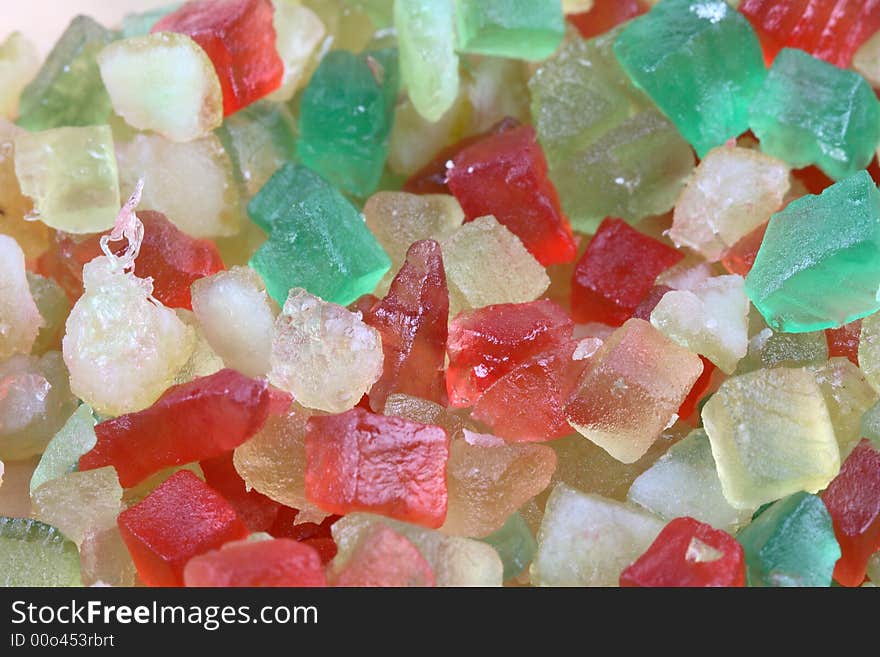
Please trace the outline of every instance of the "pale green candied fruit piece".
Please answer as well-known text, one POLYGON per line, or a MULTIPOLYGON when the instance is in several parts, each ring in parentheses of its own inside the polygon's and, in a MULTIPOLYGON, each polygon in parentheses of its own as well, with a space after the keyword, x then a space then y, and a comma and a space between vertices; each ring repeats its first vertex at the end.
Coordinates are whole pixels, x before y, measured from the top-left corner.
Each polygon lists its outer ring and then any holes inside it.
POLYGON ((862 371, 845 357, 834 357, 821 364, 809 366, 824 396, 841 454, 841 461, 846 458, 862 437, 861 426, 862 417, 877 401, 877 395, 867 382, 862 371))
POLYGON ((282 504, 298 509, 297 522, 321 522, 328 514, 308 501, 305 491, 305 477, 306 459, 305 444, 306 424, 312 413, 295 402, 285 414, 269 417, 261 430, 235 450, 233 458, 234 467, 249 489, 253 489, 282 504))
POLYGON ((114 526, 118 515, 122 509, 123 490, 119 482, 115 469, 111 466, 91 470, 72 472, 50 480, 40 485, 31 495, 33 503, 35 517, 41 521, 54 526, 79 547, 88 532, 108 529, 114 526))
POLYGON ((860 427, 861 436, 870 440, 873 444, 875 448, 880 448, 880 402, 877 402, 867 410, 861 418, 860 427))
POLYGON ((417 111, 428 121, 437 121, 454 103, 459 91, 459 63, 455 48, 455 19, 454 0, 397 0, 394 4, 394 25, 397 34, 402 82, 407 88, 409 97, 417 111))
POLYGON ((32 354, 41 355, 51 350, 59 350, 61 346, 61 341, 64 331, 64 326, 71 307, 71 301, 61 286, 52 278, 48 278, 28 271, 27 278, 31 295, 43 320, 35 341, 31 350, 32 354))
POLYGON ((91 233, 104 231, 112 227, 120 204, 119 178, 112 134, 108 125, 84 127, 62 127, 35 133, 20 134, 15 139, 15 169, 23 194, 30 197, 34 204, 34 215, 50 227, 72 233, 91 233))
POLYGON ((84 586, 120 586, 131 587, 137 584, 137 573, 134 563, 118 529, 115 525, 107 529, 87 532, 80 546, 81 573, 84 586))
POLYGON ((458 49, 463 52, 536 61, 542 60, 551 55, 562 42, 566 30, 561 3, 556 0, 455 0, 457 21, 458 49))
POLYGON ((179 228, 191 236, 200 238, 236 235, 239 231, 243 212, 231 160, 215 133, 187 143, 174 142, 155 134, 138 134, 130 141, 117 144, 121 186, 125 194, 131 193, 138 179, 144 179, 143 194, 139 209, 160 211, 179 228))
POLYGON ((858 359, 860 367, 868 382, 874 390, 880 394, 880 313, 875 313, 863 319, 858 350, 858 359))
POLYGON ((444 263, 450 295, 450 316, 467 309, 502 303, 520 303, 534 300, 544 293, 550 282, 545 270, 525 248, 520 240, 492 216, 484 216, 464 224, 441 243, 444 263))
POLYGON ((14 31, 0 45, 0 117, 12 119, 17 115, 20 95, 26 84, 30 82, 39 69, 40 59, 35 45, 20 32, 14 31))
POLYGON ((854 70, 860 74, 874 87, 880 86, 880 32, 878 32, 859 47, 853 58, 852 63, 854 70))
POLYGON ((503 564, 497 552, 489 544, 469 538, 446 536, 438 531, 366 513, 351 513, 333 524, 331 530, 339 551, 329 566, 330 573, 339 573, 353 554, 361 538, 379 523, 384 524, 413 543, 431 567, 438 587, 474 587, 501 586, 503 578, 503 564))
POLYGON ((253 377, 265 376, 269 372, 273 330, 278 311, 277 304, 267 294, 265 285, 259 275, 248 267, 238 266, 195 281, 192 286, 192 307, 207 341, 227 366, 253 377))
POLYGON ((360 315, 336 304, 326 302, 300 288, 294 288, 290 292, 281 314, 276 318, 271 345, 269 380, 276 386, 291 393, 299 403, 308 408, 338 413, 351 409, 380 377, 383 365, 383 355, 381 337, 377 331, 363 322, 360 315))
POLYGON ((0 362, 0 453, 0 457, 8 462, 28 458, 42 452, 50 440, 59 430, 76 407, 76 400, 70 390, 67 371, 60 352, 49 352, 40 357, 18 354, 0 362))
POLYGON ((114 111, 135 128, 146 131, 153 131, 173 141, 185 142, 202 137, 221 125, 223 118, 223 100, 219 79, 212 63, 203 49, 187 35, 167 32, 153 34, 116 41, 105 47, 98 55, 97 59, 104 84, 110 96, 114 111))
POLYGON ((62 535, 57 528, 29 518, 18 518, 0 517, 0 587, 74 587, 81 586, 80 561, 76 545, 62 535))
POLYGON ((725 145, 711 150, 700 162, 675 204, 673 223, 668 235, 677 246, 686 246, 713 262, 719 260, 724 252, 748 234, 769 220, 770 216, 782 207, 784 199, 790 188, 789 169, 784 162, 753 149, 725 145))
POLYGON ((739 509, 750 509, 800 491, 815 492, 824 489, 840 470, 840 453, 826 402, 812 372, 804 368, 770 368, 728 378, 702 408, 702 420, 711 444, 724 494, 732 506, 739 509))
POLYGON ((627 495, 628 501, 643 507, 667 520, 687 516, 726 531, 732 531, 737 527, 748 523, 751 517, 751 510, 741 510, 733 508, 724 496, 708 438, 703 429, 695 429, 685 438, 674 445, 651 466, 634 481, 627 495))
POLYGON ((648 548, 664 525, 660 518, 638 508, 596 495, 582 493, 560 482, 553 490, 548 500, 537 538, 538 550, 530 568, 531 584, 541 586, 578 586, 605 587, 618 586, 619 574, 648 548))
POLYGON ((305 85, 307 76, 313 65, 320 47, 326 36, 325 26, 316 13, 296 0, 273 0, 274 9, 273 23, 276 33, 276 49, 284 64, 284 71, 280 87, 267 97, 271 100, 285 102, 291 99, 299 88, 305 85))
POLYGON ((101 256, 86 264, 83 270, 84 295, 77 301, 68 317, 63 345, 64 358, 70 372, 71 389, 100 415, 112 416, 139 411, 151 405, 173 382, 178 372, 188 361, 194 347, 194 331, 179 319, 175 312, 151 299, 152 283, 124 270, 116 260, 101 256))
POLYGON ((867 575, 876 586, 880 585, 880 551, 878 551, 869 559, 867 569, 867 575))
POLYGON ((503 579, 506 582, 518 577, 522 574, 531 562, 537 549, 537 543, 528 524, 521 513, 517 512, 510 516, 501 528, 481 540, 492 546, 499 555, 504 566, 503 579))
MULTIPOLYGON (((828 360, 828 346, 824 331, 819 331, 804 333, 787 333, 775 332, 765 325, 749 339, 748 353, 739 363, 736 373, 746 373, 757 369, 781 366, 793 367, 820 364, 828 360)), ((756 319, 752 314, 752 320, 756 319)))
POLYGON ((96 420, 90 407, 86 404, 82 404, 70 416, 62 427, 52 438, 46 447, 30 480, 30 490, 32 494, 42 484, 77 470, 80 457, 91 450, 97 442, 95 431, 96 420))
POLYGON ((749 301, 746 295, 743 277, 736 275, 712 277, 689 290, 673 290, 665 294, 651 313, 650 320, 653 325, 673 341, 691 351, 703 355, 728 374, 734 371, 740 359, 746 355, 748 346, 748 325, 749 301))
POLYGON ((40 330, 44 323, 30 290, 26 273, 24 254, 15 239, 6 235, 0 234, 0 361, 16 353, 26 354, 30 353, 40 330))

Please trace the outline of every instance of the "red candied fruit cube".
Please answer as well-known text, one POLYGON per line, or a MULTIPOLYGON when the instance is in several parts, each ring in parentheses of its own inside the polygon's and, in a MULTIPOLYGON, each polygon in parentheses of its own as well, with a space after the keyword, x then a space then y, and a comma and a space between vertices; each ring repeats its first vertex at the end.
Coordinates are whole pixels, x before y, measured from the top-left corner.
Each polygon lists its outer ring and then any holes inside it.
POLYGON ((847 357, 854 365, 859 366, 858 353, 860 341, 861 325, 861 320, 856 320, 838 328, 830 329, 826 329, 825 333, 828 346, 829 358, 834 357, 847 357))
POLYGON ((743 0, 739 8, 760 35, 767 59, 772 60, 783 47, 798 48, 826 61, 846 69, 858 48, 880 28, 880 4, 875 0, 743 0))
POLYGON ((499 379, 485 391, 474 406, 471 415, 491 428, 494 434, 510 442, 543 442, 568 435, 573 431, 565 417, 565 407, 582 373, 590 360, 585 357, 572 358, 580 342, 572 340, 524 361, 499 379))
POLYGON ((205 477, 206 483, 223 495, 236 511, 251 532, 267 531, 274 525, 282 505, 255 490, 248 490, 245 482, 235 469, 233 461, 233 452, 230 451, 220 456, 200 461, 200 466, 205 477))
POLYGON ((567 219, 562 211, 556 190, 547 173, 547 163, 532 126, 522 126, 482 139, 464 149, 456 155, 447 175, 449 189, 461 205, 467 221, 491 214, 520 239, 528 251, 544 266, 573 261, 577 253, 576 243, 567 219))
POLYGON ((701 355, 699 356, 704 366, 702 372, 692 387, 688 395, 682 403, 677 413, 680 419, 686 420, 691 417, 694 413, 699 403, 709 390, 716 367, 710 360, 701 355))
POLYGON ((450 406, 471 407, 489 387, 521 362, 569 341, 574 324, 563 308, 548 299, 533 302, 514 304, 498 304, 460 313, 449 325, 448 355, 449 359, 446 376, 446 383, 450 406))
POLYGON ((307 499, 326 511, 341 514, 358 511, 371 512, 433 528, 441 526, 445 520, 448 499, 446 468, 449 452, 449 437, 442 427, 421 424, 402 418, 372 414, 358 407, 341 414, 311 417, 307 423, 305 488, 307 499))
POLYGON ((448 331, 449 297, 440 245, 432 239, 414 242, 408 250, 405 263, 393 280, 387 295, 375 304, 363 318, 366 323, 379 331, 382 338, 384 358, 382 375, 369 391, 369 399, 372 409, 378 412, 384 408, 387 397, 393 393, 403 393, 446 405, 444 368, 448 331))
POLYGON ((673 520, 666 525, 645 553, 621 573, 620 585, 624 587, 745 587, 745 562, 743 548, 730 534, 688 517, 681 517, 673 520))
POLYGON ((231 544, 195 557, 188 562, 184 570, 184 582, 187 587, 322 587, 326 586, 323 564, 318 553, 313 547, 288 539, 281 538, 256 541, 244 541, 231 544))
POLYGON ((519 121, 511 117, 506 117, 481 134, 470 136, 444 148, 435 155, 433 159, 406 180, 402 187, 402 191, 415 194, 450 194, 447 182, 448 171, 455 156, 464 149, 486 137, 504 132, 519 126, 519 121))
POLYGON ((630 317, 653 288, 658 275, 683 259, 683 253, 640 232, 620 219, 606 218, 600 225, 575 268, 572 280, 572 312, 577 323, 598 322, 619 327, 630 317))
POLYGON ((414 544, 405 537, 382 523, 378 523, 360 541, 354 554, 335 578, 334 585, 338 587, 431 587, 436 585, 433 570, 414 544))
POLYGON ((141 580, 149 586, 179 586, 183 584, 183 574, 186 564, 194 557, 231 541, 245 538, 248 534, 247 528, 224 498, 188 470, 181 470, 170 477, 140 502, 120 513, 117 522, 123 539, 131 555, 141 580))
POLYGON ((131 487, 164 468, 216 457, 235 449, 262 428, 272 406, 272 395, 265 380, 252 379, 230 369, 224 369, 214 374, 169 388, 152 406, 142 411, 124 415, 101 422, 95 428, 97 439, 95 447, 80 458, 80 470, 88 470, 111 465, 115 467, 123 487, 131 487))
POLYGON ((271 0, 196 0, 184 4, 178 10, 167 15, 156 23, 151 32, 169 31, 187 35, 202 47, 212 62, 219 78, 223 97, 224 115, 227 116, 267 95, 279 88, 284 73, 284 65, 276 49, 276 34, 273 23, 274 8, 271 0))
POLYGON ((620 24, 646 12, 649 8, 638 0, 594 0, 592 8, 588 11, 568 15, 567 19, 575 26, 582 37, 588 39, 598 36, 610 30, 620 24))
POLYGON ((821 496, 831 516, 836 537, 841 549, 841 556, 836 565, 833 574, 835 581, 844 586, 858 587, 865 578, 867 563, 870 557, 880 549, 880 453, 867 439, 863 439, 849 455, 835 478, 821 496))
POLYGON ((728 272, 745 277, 751 270, 769 224, 765 223, 752 231, 738 241, 724 253, 721 260, 722 264, 728 272))

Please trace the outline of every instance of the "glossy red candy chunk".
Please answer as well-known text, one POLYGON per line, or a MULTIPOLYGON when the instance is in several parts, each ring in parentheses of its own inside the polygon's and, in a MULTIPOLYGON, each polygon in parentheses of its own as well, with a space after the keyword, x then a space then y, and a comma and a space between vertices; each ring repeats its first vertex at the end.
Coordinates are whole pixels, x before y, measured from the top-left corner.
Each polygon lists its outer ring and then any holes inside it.
POLYGON ((828 346, 829 358, 834 357, 847 357, 854 365, 859 366, 858 355, 858 351, 860 342, 861 324, 861 320, 856 320, 838 328, 832 329, 826 329, 825 333, 828 346))
POLYGON ((273 23, 274 8, 271 0, 197 0, 186 3, 176 11, 164 17, 152 28, 152 32, 169 31, 188 35, 203 48, 213 64, 219 79, 223 95, 224 115, 229 115, 278 89, 282 80, 284 65, 276 49, 276 35, 273 23))
POLYGON ((880 4, 875 0, 743 0, 739 10, 747 17, 761 37, 767 59, 772 60, 783 47, 797 48, 843 68, 848 67, 857 49, 880 28, 880 4))
POLYGON ((246 538, 248 530, 225 499, 188 470, 181 470, 170 477, 142 501, 119 514, 117 522, 123 539, 133 559, 140 579, 149 586, 179 586, 183 584, 183 569, 193 557, 219 547, 229 541, 246 538))
POLYGON ((453 160, 462 150, 488 136, 501 133, 519 126, 519 122, 511 117, 506 117, 483 133, 470 136, 444 148, 436 154, 432 160, 415 173, 404 183, 402 190, 409 193, 418 194, 450 194, 447 182, 448 171, 453 160))
POLYGON ((600 225, 577 264, 572 279, 572 312, 577 323, 598 322, 618 327, 629 319, 654 286, 655 280, 660 273, 679 262, 683 257, 682 253, 636 230, 620 219, 606 218, 600 225))
POLYGON ((699 356, 703 365, 702 372, 695 382, 687 396, 681 405, 677 413, 680 419, 686 420, 693 415, 699 403, 708 392, 712 381, 712 376, 717 367, 709 360, 701 355, 699 356))
POLYGON ((382 523, 377 523, 375 527, 361 539, 352 556, 335 580, 334 585, 340 587, 430 587, 435 585, 435 578, 430 566, 414 544, 405 537, 382 523))
POLYGON ((472 417, 484 423, 491 428, 494 434, 510 442, 537 442, 550 440, 572 434, 572 429, 565 417, 565 406, 589 360, 585 357, 574 358, 579 342, 573 340, 522 362, 499 379, 482 394, 471 412, 472 417))
POLYGON ((234 468, 232 451, 214 458, 200 461, 200 466, 205 477, 206 483, 223 495, 232 506, 251 532, 269 531, 275 522, 282 505, 254 490, 248 490, 245 482, 234 468))
POLYGON ((745 587, 745 563, 743 548, 731 535, 689 517, 681 517, 673 520, 667 524, 644 554, 622 572, 619 585, 627 587, 745 587))
POLYGON ((328 512, 342 514, 358 511, 371 512, 433 528, 441 526, 445 519, 447 507, 446 465, 449 453, 449 441, 446 431, 440 427, 420 424, 406 419, 373 414, 356 407, 342 414, 327 416, 314 416, 308 420, 306 439, 307 461, 305 479, 306 495, 311 502, 328 512))
POLYGON ((638 0, 594 0, 592 7, 589 11, 568 15, 567 19, 575 26, 582 37, 588 39, 598 36, 627 21, 647 11, 648 7, 638 0))
POLYGON ((265 380, 251 379, 233 370, 225 369, 214 374, 169 388, 152 406, 144 410, 104 421, 96 426, 97 443, 93 449, 81 457, 79 466, 82 471, 111 465, 115 467, 123 487, 131 487, 164 468, 217 457, 236 448, 261 429, 270 411, 272 396, 265 380))
POLYGON ((520 238, 527 250, 544 266, 572 261, 576 256, 576 244, 567 219, 562 212, 557 193, 547 174, 547 163, 532 126, 522 126, 485 138, 469 146, 456 155, 447 176, 449 188, 461 205, 467 221, 486 215, 494 215, 499 222, 520 238))
POLYGON ((573 329, 573 322, 564 309, 551 301, 542 300, 526 303, 493 305, 460 313, 449 325, 448 362, 446 383, 450 406, 471 407, 489 387, 504 375, 529 358, 568 342, 573 329))
POLYGON ((280 538, 267 540, 238 542, 193 558, 185 567, 184 578, 186 586, 193 587, 321 587, 326 586, 323 564, 317 551, 312 547, 293 540, 280 538))
POLYGON ((377 412, 383 410, 388 394, 403 393, 446 405, 444 366, 448 331, 449 297, 440 245, 434 240, 417 241, 409 247, 405 262, 391 284, 388 294, 364 316, 364 321, 381 333, 384 358, 382 375, 369 392, 370 406, 377 412))
POLYGON ((864 438, 850 454, 842 466, 838 475, 822 494, 822 498, 831 516, 836 537, 841 549, 841 556, 837 563, 833 574, 835 581, 844 586, 859 586, 865 577, 867 563, 872 554, 880 549, 880 452, 864 438))
MULTIPOLYGON (((144 237, 136 263, 136 274, 143 278, 149 277, 153 279, 153 296, 168 307, 191 309, 191 285, 195 280, 226 269, 215 244, 209 240, 198 239, 191 237, 179 229, 160 212, 143 211, 137 213, 144 226, 144 237)), ((44 274, 56 278, 71 298, 76 299, 82 294, 82 271, 84 264, 103 254, 100 244, 101 235, 91 235, 84 238, 58 233, 55 244, 41 262, 44 274)), ((127 247, 127 241, 111 242, 109 246, 114 255, 121 256, 127 247)))

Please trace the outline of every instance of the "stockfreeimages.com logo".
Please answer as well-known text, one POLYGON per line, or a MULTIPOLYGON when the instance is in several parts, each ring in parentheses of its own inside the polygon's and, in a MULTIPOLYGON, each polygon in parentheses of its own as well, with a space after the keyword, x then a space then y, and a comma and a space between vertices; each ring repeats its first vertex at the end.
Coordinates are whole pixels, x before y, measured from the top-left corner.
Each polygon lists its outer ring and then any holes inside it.
POLYGON ((72 599, 69 604, 51 605, 38 605, 19 600, 12 603, 12 624, 46 625, 51 624, 93 624, 102 623, 106 625, 121 624, 165 624, 198 625, 209 631, 215 631, 224 625, 237 624, 318 624, 318 611, 316 606, 298 606, 270 605, 261 607, 255 614, 250 606, 192 605, 164 605, 155 601, 148 605, 110 605, 98 600, 90 600, 84 604, 72 599))

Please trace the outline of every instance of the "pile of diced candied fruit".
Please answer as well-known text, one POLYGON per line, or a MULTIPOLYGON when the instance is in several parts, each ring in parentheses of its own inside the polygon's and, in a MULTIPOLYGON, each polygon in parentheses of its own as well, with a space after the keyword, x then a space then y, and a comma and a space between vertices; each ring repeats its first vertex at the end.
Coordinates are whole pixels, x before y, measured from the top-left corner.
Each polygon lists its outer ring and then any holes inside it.
POLYGON ((84 15, 74 19, 43 62, 25 35, 13 32, 0 46, 0 484, 0 584, 151 586, 869 586, 880 580, 880 164, 880 2, 867 0, 196 0, 128 17, 109 28, 84 15))

